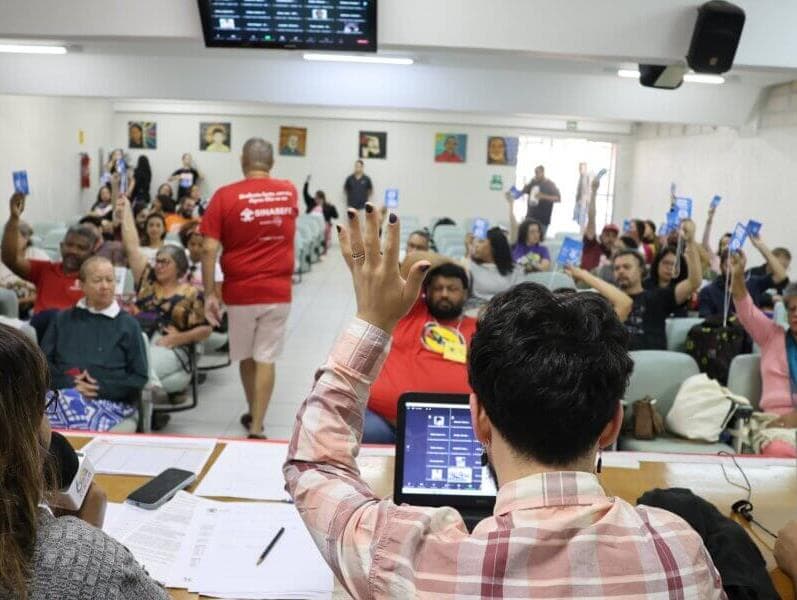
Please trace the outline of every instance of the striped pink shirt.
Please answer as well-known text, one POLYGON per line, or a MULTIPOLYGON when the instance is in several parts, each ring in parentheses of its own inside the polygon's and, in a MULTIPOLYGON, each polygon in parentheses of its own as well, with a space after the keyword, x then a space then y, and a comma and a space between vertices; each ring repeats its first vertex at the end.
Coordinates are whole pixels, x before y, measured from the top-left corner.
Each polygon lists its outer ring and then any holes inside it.
POLYGON ((493 516, 481 522, 469 535, 460 514, 453 509, 395 505, 391 499, 379 500, 361 479, 356 462, 369 386, 377 375, 390 347, 388 334, 362 321, 355 320, 338 340, 327 363, 319 370, 314 388, 300 410, 284 470, 287 487, 314 540, 340 582, 356 598, 472 598, 575 598, 589 599, 610 598, 676 600, 725 598, 720 578, 699 536, 681 518, 660 509, 632 506, 621 499, 606 496, 595 476, 585 472, 556 472, 526 477, 503 485, 499 491, 493 516))

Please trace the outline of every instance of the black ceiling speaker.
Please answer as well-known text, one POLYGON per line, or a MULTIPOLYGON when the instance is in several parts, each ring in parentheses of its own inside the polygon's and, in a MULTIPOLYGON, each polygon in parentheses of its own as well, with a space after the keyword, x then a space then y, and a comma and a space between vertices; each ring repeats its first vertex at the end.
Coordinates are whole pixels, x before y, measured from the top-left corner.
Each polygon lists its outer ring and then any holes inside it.
POLYGON ((698 15, 689 50, 686 58, 689 66, 694 72, 701 73, 722 74, 731 69, 740 39, 745 21, 745 13, 743 9, 723 0, 712 0, 702 5, 698 10, 698 15))

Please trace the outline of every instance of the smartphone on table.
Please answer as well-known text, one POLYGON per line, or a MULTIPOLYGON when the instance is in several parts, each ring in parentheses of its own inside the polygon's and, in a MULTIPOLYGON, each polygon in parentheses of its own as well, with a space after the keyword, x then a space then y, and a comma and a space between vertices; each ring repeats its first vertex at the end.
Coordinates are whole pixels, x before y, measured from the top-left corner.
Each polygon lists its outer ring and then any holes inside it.
POLYGON ((192 484, 196 478, 196 474, 185 470, 171 468, 165 470, 149 482, 135 490, 127 497, 126 502, 141 508, 151 510, 157 509, 173 497, 176 493, 192 484))

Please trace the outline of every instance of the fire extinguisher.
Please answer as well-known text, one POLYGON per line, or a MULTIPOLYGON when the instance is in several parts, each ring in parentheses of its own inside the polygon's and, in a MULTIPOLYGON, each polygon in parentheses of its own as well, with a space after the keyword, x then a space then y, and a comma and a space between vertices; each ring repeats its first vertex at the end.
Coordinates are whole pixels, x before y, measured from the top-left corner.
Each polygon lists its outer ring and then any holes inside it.
POLYGON ((80 185, 81 189, 86 189, 90 187, 90 156, 86 153, 80 153, 80 185))

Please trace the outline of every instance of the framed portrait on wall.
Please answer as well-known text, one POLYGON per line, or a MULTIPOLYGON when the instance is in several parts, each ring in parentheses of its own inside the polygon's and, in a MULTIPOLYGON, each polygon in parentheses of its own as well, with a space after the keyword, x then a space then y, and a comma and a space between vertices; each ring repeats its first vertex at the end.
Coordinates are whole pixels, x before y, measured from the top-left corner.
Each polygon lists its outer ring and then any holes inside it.
POLYGON ((518 137, 489 136, 487 140, 487 165, 493 165, 516 166, 518 153, 519 141, 518 137))
POLYGON ((359 131, 359 145, 358 156, 362 159, 386 159, 387 155, 387 132, 359 131))
POLYGON ((199 125, 199 147, 200 151, 213 152, 230 152, 231 138, 231 123, 227 122, 201 122, 199 125))
POLYGON ((306 155, 307 133, 307 129, 298 127, 288 126, 281 126, 279 136, 279 154, 282 156, 287 156, 302 157, 306 155))
POLYGON ((128 148, 133 149, 157 149, 157 123, 153 122, 138 121, 132 122, 128 122, 128 148))
POLYGON ((443 133, 437 133, 435 137, 435 162, 460 164, 466 162, 467 154, 467 134, 443 133))

